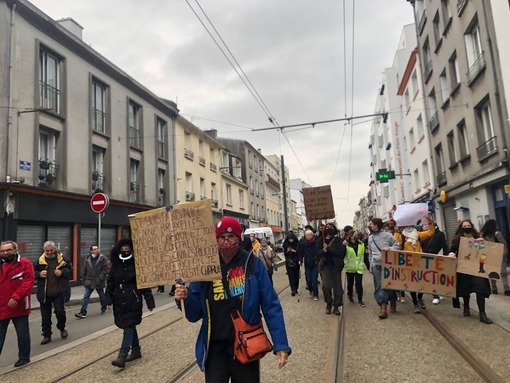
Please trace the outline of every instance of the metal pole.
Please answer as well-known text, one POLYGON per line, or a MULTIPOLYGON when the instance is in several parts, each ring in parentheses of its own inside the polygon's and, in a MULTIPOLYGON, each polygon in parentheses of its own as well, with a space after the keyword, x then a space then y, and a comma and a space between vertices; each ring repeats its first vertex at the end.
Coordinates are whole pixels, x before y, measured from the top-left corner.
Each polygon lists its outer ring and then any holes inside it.
POLYGON ((283 198, 283 202, 284 222, 284 230, 287 234, 289 229, 288 224, 288 217, 287 204, 286 185, 286 181, 284 160, 284 156, 282 154, 281 157, 281 166, 282 180, 282 184, 283 192, 282 190, 283 198))
POLYGON ((101 246, 101 217, 102 213, 98 213, 98 244, 97 244, 101 252, 102 249, 101 246))

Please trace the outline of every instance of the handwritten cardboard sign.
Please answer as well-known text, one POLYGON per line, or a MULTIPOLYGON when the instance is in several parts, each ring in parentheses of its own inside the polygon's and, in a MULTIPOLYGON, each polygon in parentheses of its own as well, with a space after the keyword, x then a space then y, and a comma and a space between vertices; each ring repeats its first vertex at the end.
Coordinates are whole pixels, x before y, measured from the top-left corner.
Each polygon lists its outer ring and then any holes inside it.
POLYGON ((334 207, 330 185, 316 187, 304 188, 302 190, 305 208, 307 220, 309 221, 335 218, 335 214, 334 207))
POLYGON ((382 260, 382 289, 404 290, 425 293, 437 294, 447 296, 456 296, 456 273, 457 259, 442 256, 434 254, 388 250, 383 252, 382 260))
POLYGON ((134 249, 134 254, 137 283, 137 288, 142 288, 173 284, 176 278, 182 278, 185 282, 196 281, 207 281, 221 278, 221 273, 210 199, 201 201, 176 205, 168 212, 165 207, 135 214, 129 216, 134 249))
POLYGON ((485 278, 500 279, 501 266, 503 258, 504 248, 504 244, 464 237, 461 237, 459 247, 457 272, 485 278))

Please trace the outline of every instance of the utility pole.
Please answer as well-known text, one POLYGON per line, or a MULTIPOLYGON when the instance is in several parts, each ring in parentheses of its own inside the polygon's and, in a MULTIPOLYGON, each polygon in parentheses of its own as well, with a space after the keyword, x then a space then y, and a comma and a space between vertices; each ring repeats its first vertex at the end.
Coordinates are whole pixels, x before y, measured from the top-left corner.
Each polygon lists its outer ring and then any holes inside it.
POLYGON ((281 168, 282 180, 282 184, 283 192, 282 190, 283 198, 283 202, 284 222, 284 233, 288 233, 289 228, 288 227, 288 217, 287 204, 286 187, 285 170, 284 157, 285 156, 281 155, 281 168))

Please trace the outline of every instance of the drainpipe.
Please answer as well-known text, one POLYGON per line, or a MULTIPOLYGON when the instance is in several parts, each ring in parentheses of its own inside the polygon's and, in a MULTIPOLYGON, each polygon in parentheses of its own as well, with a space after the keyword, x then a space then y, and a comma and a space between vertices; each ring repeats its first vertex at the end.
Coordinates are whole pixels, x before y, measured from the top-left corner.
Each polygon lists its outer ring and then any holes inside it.
POLYGON ((10 132, 12 128, 12 120, 13 116, 12 105, 12 82, 13 72, 14 50, 14 20, 16 7, 16 3, 14 1, 11 6, 11 20, 9 30, 9 56, 8 83, 9 81, 8 91, 7 128, 5 137, 6 139, 5 164, 5 182, 10 182, 9 167, 9 159, 10 137, 10 132))
POLYGON ((169 201, 169 205, 173 205, 177 203, 177 173, 176 163, 177 159, 176 152, 176 120, 178 116, 177 113, 172 120, 172 157, 173 155, 172 161, 173 183, 173 201, 169 201))

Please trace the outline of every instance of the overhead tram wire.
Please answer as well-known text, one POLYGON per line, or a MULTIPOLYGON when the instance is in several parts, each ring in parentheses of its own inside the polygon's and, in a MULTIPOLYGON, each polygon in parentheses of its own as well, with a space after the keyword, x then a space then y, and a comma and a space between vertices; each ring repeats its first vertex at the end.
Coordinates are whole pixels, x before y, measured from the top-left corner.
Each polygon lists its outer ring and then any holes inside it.
MULTIPOLYGON (((354 61, 355 53, 355 17, 355 0, 353 0, 352 23, 352 40, 351 47, 352 51, 351 72, 351 115, 355 114, 354 113, 354 75, 355 59, 354 61)), ((353 130, 353 126, 352 121, 349 121, 350 129, 350 133, 349 160, 348 174, 347 193, 347 197, 349 197, 350 193, 351 174, 352 162, 352 152, 353 130)))
MULTIPOLYGON (((269 110, 264 107, 265 103, 258 98, 256 90, 252 90, 246 81, 250 80, 245 80, 239 71, 232 62, 232 61, 225 52, 216 39, 195 10, 191 5, 188 0, 184 0, 200 22, 221 52, 243 83, 264 113, 271 121, 272 117, 269 110)), ((227 46, 227 50, 232 54, 228 48, 227 46)), ((221 42, 223 40, 220 35, 221 42)), ((214 30, 218 33, 214 27, 213 25, 214 30)), ((237 62, 234 57, 235 62, 237 62)), ((197 3, 198 4, 197 0, 195 0, 197 3)))

